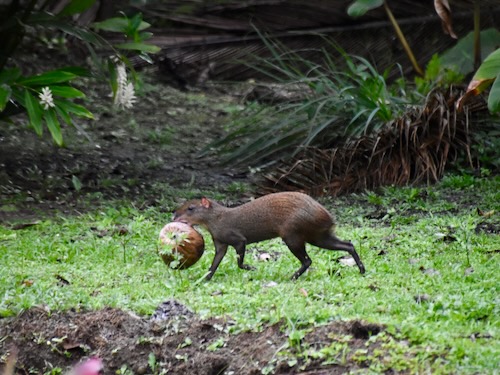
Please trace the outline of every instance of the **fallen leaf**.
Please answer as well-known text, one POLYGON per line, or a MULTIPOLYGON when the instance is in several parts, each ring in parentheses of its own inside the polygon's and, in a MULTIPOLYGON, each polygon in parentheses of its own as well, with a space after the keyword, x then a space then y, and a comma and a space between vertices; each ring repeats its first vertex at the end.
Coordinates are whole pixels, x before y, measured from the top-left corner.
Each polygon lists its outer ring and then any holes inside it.
POLYGON ((477 212, 479 216, 484 216, 482 217, 488 218, 494 215, 495 211, 496 210, 484 211, 483 211, 479 208, 477 208, 477 212))
POLYGON ((269 282, 263 285, 263 286, 267 288, 275 287, 279 284, 273 281, 272 281, 270 282, 269 282))
POLYGON ((74 341, 64 340, 62 344, 63 349, 66 350, 71 350, 80 349, 84 350, 88 348, 85 344, 74 341))
POLYGON ((356 264, 355 260, 351 257, 347 256, 349 257, 343 257, 338 260, 340 264, 351 267, 355 265, 357 265, 356 264))
POLYGON ((422 266, 419 269, 425 274, 431 276, 439 276, 440 274, 440 272, 439 271, 432 268, 426 269, 422 266))
POLYGON ((421 294, 414 296, 415 303, 416 302, 420 304, 420 303, 427 302, 431 300, 431 297, 427 294, 421 294))
POLYGON ((457 111, 461 112, 463 109, 463 107, 470 97, 479 95, 483 91, 496 79, 492 78, 484 78, 482 79, 474 79, 470 82, 464 95, 459 98, 456 103, 457 111))
POLYGON ((304 288, 300 288, 299 291, 304 297, 308 297, 308 293, 304 288))
POLYGON ((261 261, 268 261, 272 259, 271 255, 267 253, 261 253, 260 255, 259 253, 258 259, 261 261))
POLYGON ((34 283, 34 281, 30 279, 26 279, 22 281, 22 284, 27 287, 31 287, 34 283))

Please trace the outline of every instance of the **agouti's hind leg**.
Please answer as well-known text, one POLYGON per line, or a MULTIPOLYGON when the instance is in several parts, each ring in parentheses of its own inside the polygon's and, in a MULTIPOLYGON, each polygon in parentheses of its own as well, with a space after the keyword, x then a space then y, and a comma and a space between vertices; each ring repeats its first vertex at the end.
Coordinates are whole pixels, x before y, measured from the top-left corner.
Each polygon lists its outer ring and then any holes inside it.
POLYGON ((334 234, 326 233, 324 237, 310 242, 313 245, 322 248, 332 250, 341 250, 346 251, 352 256, 356 263, 358 267, 361 274, 365 274, 365 268, 359 256, 354 247, 350 241, 345 241, 338 239, 334 234))
POLYGON ((302 239, 296 238, 283 238, 285 243, 294 255, 298 258, 302 265, 292 276, 292 280, 296 280, 299 277, 308 269, 312 262, 307 253, 305 247, 305 243, 302 239))

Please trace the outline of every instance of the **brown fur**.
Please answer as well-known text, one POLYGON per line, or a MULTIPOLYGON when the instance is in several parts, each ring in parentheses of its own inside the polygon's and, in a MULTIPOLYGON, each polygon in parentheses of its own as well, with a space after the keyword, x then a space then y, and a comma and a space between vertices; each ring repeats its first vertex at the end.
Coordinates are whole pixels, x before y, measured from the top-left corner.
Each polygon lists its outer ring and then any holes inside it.
POLYGON ((339 240, 334 234, 334 219, 324 207, 308 195, 296 192, 283 192, 264 196, 234 208, 228 208, 206 198, 186 202, 175 211, 174 220, 188 223, 192 225, 202 225, 211 233, 216 249, 216 253, 207 280, 212 277, 225 254, 228 246, 233 246, 239 255, 238 266, 243 269, 252 269, 243 263, 246 245, 252 243, 278 237, 282 238, 292 252, 300 261, 303 266, 292 276, 296 280, 312 263, 305 249, 305 243, 332 250, 343 250, 349 252, 355 260, 362 274, 365 270, 362 263, 351 242, 339 240))

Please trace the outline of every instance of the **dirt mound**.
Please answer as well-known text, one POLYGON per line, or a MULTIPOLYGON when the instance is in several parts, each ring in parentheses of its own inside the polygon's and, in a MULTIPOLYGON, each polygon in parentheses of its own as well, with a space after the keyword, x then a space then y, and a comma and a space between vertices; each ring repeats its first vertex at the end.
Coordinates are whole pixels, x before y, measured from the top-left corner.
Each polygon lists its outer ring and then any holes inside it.
POLYGON ((381 347, 371 337, 384 331, 384 327, 358 321, 350 322, 334 322, 320 327, 312 328, 301 340, 296 340, 279 325, 270 326, 259 332, 230 333, 235 326, 230 320, 218 319, 201 320, 184 306, 174 301, 167 301, 161 305, 151 318, 138 316, 122 310, 109 308, 98 311, 82 311, 50 312, 41 307, 28 310, 14 318, 0 320, 0 352, 6 353, 15 349, 19 350, 16 373, 20 374, 35 373, 64 373, 81 360, 93 356, 101 358, 104 364, 104 374, 128 373, 143 374, 159 373, 212 375, 219 374, 258 374, 265 373, 288 374, 335 374, 365 367, 368 363, 356 361, 355 356, 347 355, 341 363, 327 364, 319 358, 313 359, 300 354, 304 348, 319 350, 341 342, 348 345, 350 354, 359 349, 371 351, 381 347))

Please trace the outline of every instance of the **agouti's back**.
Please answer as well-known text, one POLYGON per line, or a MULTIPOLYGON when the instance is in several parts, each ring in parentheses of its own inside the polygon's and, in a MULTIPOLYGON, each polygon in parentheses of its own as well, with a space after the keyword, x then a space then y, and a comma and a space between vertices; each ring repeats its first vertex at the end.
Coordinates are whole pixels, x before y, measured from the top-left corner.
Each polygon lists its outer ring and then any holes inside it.
POLYGON ((237 228, 245 233, 247 243, 252 243, 275 237, 285 237, 289 233, 302 234, 306 242, 319 231, 329 230, 333 224, 333 218, 326 209, 308 195, 296 192, 283 192, 264 196, 232 209, 228 213, 219 223, 225 227, 237 228))

